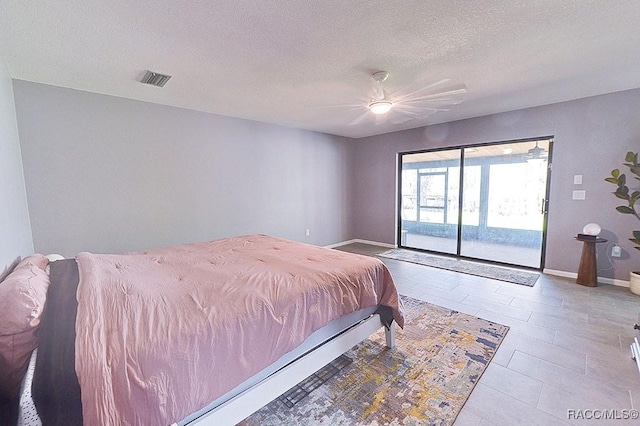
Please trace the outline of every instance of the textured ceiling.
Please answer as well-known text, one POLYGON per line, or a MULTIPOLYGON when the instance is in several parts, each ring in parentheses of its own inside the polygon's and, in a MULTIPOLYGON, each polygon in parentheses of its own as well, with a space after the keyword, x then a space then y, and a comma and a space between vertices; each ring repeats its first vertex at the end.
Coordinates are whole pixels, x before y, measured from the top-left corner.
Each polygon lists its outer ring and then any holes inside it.
MULTIPOLYGON (((0 5, 0 56, 12 78, 141 100, 350 137, 360 137, 640 87, 640 5, 637 0, 596 1, 520 0, 493 1, 325 0, 172 0, 1 0, 0 5), (372 86, 371 73, 382 69, 391 72, 385 86, 392 101, 446 79, 453 85, 463 83, 468 88, 464 101, 447 111, 434 112, 415 102, 410 117, 396 107, 387 116, 377 117, 365 112, 372 86), (147 69, 174 76, 162 89, 137 82, 147 69)), ((424 95, 440 89, 442 85, 417 93, 424 95)))

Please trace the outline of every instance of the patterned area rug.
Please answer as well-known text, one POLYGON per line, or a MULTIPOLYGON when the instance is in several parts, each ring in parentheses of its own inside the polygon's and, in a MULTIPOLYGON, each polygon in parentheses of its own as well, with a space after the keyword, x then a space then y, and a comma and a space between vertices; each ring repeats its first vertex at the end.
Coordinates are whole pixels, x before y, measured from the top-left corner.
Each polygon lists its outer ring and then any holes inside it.
POLYGON ((393 249, 379 254, 377 256, 415 263, 428 266, 494 279, 527 286, 534 286, 540 274, 503 267, 445 257, 434 256, 419 252, 403 249, 393 249))
POLYGON ((508 327, 407 297, 403 297, 407 320, 405 330, 398 330, 395 349, 391 350, 385 347, 384 332, 381 330, 346 353, 353 361, 291 409, 277 399, 239 424, 243 426, 318 425, 451 425, 508 331, 508 327))

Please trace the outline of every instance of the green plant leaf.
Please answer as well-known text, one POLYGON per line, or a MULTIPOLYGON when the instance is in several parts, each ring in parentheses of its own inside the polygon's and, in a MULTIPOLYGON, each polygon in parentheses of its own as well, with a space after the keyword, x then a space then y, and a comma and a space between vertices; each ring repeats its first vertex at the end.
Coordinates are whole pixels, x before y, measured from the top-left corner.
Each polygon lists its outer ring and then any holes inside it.
POLYGON ((626 175, 624 174, 620 174, 618 178, 618 184, 621 188, 622 187, 626 185, 626 175))
POLYGON ((619 212, 625 214, 634 214, 634 210, 631 208, 627 206, 619 206, 615 209, 619 212))
POLYGON ((621 186, 623 187, 618 187, 614 193, 618 198, 627 199, 629 198, 629 190, 627 186, 621 186))
MULTIPOLYGON (((640 213, 636 212, 635 205, 640 199, 640 191, 634 189, 632 193, 626 184, 626 175, 618 169, 613 169, 610 176, 603 179, 607 182, 612 183, 617 185, 617 189, 613 193, 616 198, 627 201, 628 206, 617 206, 615 210, 622 214, 630 214, 640 219, 640 213)), ((638 153, 630 151, 626 153, 623 165, 629 168, 630 172, 636 176, 630 176, 634 179, 640 181, 640 164, 638 164, 638 153)), ((640 251, 640 230, 632 231, 633 237, 628 239, 635 244, 634 248, 640 251)))
POLYGON ((623 200, 628 201, 629 197, 627 194, 621 194, 617 192, 612 193, 618 198, 623 200))

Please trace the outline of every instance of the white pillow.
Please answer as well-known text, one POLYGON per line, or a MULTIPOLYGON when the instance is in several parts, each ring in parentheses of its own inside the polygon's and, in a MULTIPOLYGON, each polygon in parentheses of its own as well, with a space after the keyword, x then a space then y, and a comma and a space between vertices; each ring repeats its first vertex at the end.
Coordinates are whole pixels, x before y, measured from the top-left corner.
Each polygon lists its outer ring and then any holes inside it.
POLYGON ((48 254, 46 256, 50 263, 58 260, 62 260, 65 259, 64 256, 57 254, 48 254))

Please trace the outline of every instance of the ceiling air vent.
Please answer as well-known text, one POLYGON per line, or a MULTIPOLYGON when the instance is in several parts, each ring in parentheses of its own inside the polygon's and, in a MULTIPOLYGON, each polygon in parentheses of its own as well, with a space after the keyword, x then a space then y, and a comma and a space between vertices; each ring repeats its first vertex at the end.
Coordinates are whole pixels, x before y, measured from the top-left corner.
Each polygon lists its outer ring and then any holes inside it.
POLYGON ((143 83, 148 84, 159 87, 163 87, 172 76, 156 73, 148 70, 141 81, 143 83))

